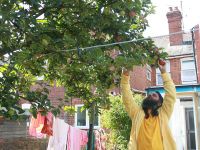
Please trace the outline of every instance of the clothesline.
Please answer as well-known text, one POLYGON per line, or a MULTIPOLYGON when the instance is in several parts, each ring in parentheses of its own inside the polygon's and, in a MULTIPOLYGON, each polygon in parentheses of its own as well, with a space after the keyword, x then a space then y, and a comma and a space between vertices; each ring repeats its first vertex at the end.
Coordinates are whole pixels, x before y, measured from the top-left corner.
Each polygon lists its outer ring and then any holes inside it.
POLYGON ((183 31, 171 33, 166 35, 162 35, 151 37, 150 36, 148 37, 137 39, 135 39, 127 41, 118 42, 106 44, 92 46, 80 48, 76 48, 67 50, 60 50, 58 51, 68 52, 73 51, 77 51, 78 49, 81 50, 87 50, 91 49, 104 47, 113 46, 120 44, 132 43, 135 42, 139 41, 148 40, 155 38, 160 38, 173 35, 177 34, 186 33, 194 31, 198 31, 200 29, 192 29, 192 30, 185 32, 187 31, 183 31))
MULTIPOLYGON (((71 126, 72 125, 67 124, 64 120, 57 117, 52 117, 54 116, 50 113, 49 112, 46 116, 42 116, 40 112, 37 114, 37 118, 31 117, 31 119, 29 129, 29 133, 32 137, 41 138, 46 138, 47 134, 49 136, 49 140, 47 150, 80 150, 81 148, 86 146, 88 142, 88 131, 79 129, 79 128, 71 126)), ((107 139, 102 137, 102 133, 103 135, 105 133, 101 131, 97 131, 99 132, 94 131, 93 136, 94 140, 92 141, 95 143, 91 144, 96 147, 96 150, 105 150, 105 146, 103 143, 107 139)))

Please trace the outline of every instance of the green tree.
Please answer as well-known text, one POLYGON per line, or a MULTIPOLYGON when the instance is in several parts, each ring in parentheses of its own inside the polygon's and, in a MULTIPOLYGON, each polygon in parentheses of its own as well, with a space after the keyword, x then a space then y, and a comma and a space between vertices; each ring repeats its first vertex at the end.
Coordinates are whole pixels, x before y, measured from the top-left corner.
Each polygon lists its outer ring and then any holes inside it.
MULTIPOLYGON (((127 149, 128 142, 129 142, 131 127, 131 120, 128 115, 126 111, 122 101, 121 96, 110 96, 111 105, 110 109, 102 111, 101 118, 101 123, 102 127, 108 130, 108 132, 107 137, 108 135, 107 148, 110 149, 119 149, 119 150, 123 149, 123 150, 127 149)), ((143 96, 140 94, 134 94, 133 97, 134 97, 134 101, 140 106, 143 96)))
MULTIPOLYGON (((47 90, 29 91, 30 85, 35 84, 37 80, 33 77, 44 76, 45 83, 51 83, 55 81, 66 88, 66 100, 76 97, 83 99, 85 108, 91 109, 91 114, 97 109, 109 104, 109 100, 107 90, 112 86, 118 84, 121 67, 125 67, 130 68, 134 65, 154 64, 157 59, 154 49, 155 45, 151 39, 134 41, 143 38, 142 34, 148 25, 146 18, 149 14, 153 12, 153 7, 150 0, 73 0, 0 0, 0 60, 4 63, 1 63, 0 98, 0 114, 12 118, 13 114, 17 117, 20 112, 20 108, 17 104, 21 97, 32 103, 31 113, 36 114, 38 107, 46 111, 51 111, 56 115, 59 111, 64 101, 62 101, 58 108, 51 106, 47 90), (107 44, 128 40, 133 40, 133 42, 106 47, 86 48, 95 45, 107 44), (110 55, 115 51, 122 53, 114 58, 110 55), (95 93, 91 91, 95 89, 95 93), (13 111, 9 112, 10 108, 13 111)), ((161 53, 159 57, 166 57, 165 53, 161 53)))

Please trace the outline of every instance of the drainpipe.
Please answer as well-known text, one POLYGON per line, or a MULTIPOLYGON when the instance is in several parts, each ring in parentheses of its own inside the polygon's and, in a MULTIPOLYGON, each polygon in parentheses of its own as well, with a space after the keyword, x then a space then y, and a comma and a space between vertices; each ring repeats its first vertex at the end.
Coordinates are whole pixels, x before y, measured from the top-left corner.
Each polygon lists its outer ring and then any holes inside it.
POLYGON ((191 30, 192 38, 192 44, 193 50, 193 54, 195 65, 196 74, 197 84, 199 81, 198 76, 197 65, 196 58, 195 45, 194 32, 194 26, 191 30))

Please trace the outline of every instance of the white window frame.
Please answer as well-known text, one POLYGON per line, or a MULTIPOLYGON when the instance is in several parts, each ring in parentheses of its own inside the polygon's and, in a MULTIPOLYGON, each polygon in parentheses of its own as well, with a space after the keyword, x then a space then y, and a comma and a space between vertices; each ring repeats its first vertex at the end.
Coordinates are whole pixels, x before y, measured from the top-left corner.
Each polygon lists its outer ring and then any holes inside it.
MULTIPOLYGON (((183 81, 183 77, 182 73, 183 69, 182 70, 183 62, 188 61, 192 61, 190 60, 194 61, 194 65, 195 65, 195 61, 193 57, 189 57, 191 58, 185 58, 181 59, 181 83, 184 84, 188 84, 197 83, 197 79, 196 77, 196 81, 186 82, 183 81)), ((194 68, 195 75, 197 78, 195 67, 194 68)))
MULTIPOLYGON (((158 83, 158 75, 161 75, 161 73, 159 69, 157 67, 156 70, 156 85, 161 86, 159 85, 163 85, 163 82, 162 84, 158 83)), ((167 70, 166 71, 170 74, 171 67, 170 66, 170 60, 167 60, 166 63, 167 66, 168 64, 168 68, 166 65, 167 69, 166 67, 167 70)))
POLYGON ((150 82, 151 80, 151 68, 148 64, 146 67, 146 77, 150 82))
MULTIPOLYGON (((86 126, 77 126, 77 113, 75 113, 75 127, 82 129, 89 129, 89 119, 88 110, 86 110, 86 126)), ((94 129, 99 129, 100 127, 100 116, 98 113, 98 126, 94 126, 94 129)), ((81 104, 76 104, 75 107, 76 110, 79 110, 76 108, 80 107, 83 107, 85 105, 81 104)))

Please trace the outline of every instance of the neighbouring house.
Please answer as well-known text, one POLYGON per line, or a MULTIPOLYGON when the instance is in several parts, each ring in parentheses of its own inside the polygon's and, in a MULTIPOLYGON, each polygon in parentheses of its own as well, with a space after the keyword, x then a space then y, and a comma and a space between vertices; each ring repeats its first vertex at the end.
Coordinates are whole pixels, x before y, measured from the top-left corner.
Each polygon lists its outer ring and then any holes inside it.
MULTIPOLYGON (((162 37, 153 39, 158 47, 163 47, 165 51, 169 54, 169 58, 167 61, 167 70, 170 74, 176 86, 177 98, 174 108, 174 112, 170 121, 170 126, 176 142, 178 150, 188 149, 189 150, 195 150, 200 149, 200 86, 200 41, 200 36, 199 25, 197 25, 193 28, 191 32, 185 33, 182 28, 182 15, 177 7, 174 8, 170 7, 170 11, 166 15, 168 20, 169 32, 169 36, 162 37)), ((164 94, 163 83, 161 78, 161 74, 158 69, 152 68, 152 85, 146 89, 147 93, 155 91, 159 91, 160 93, 164 94)))

